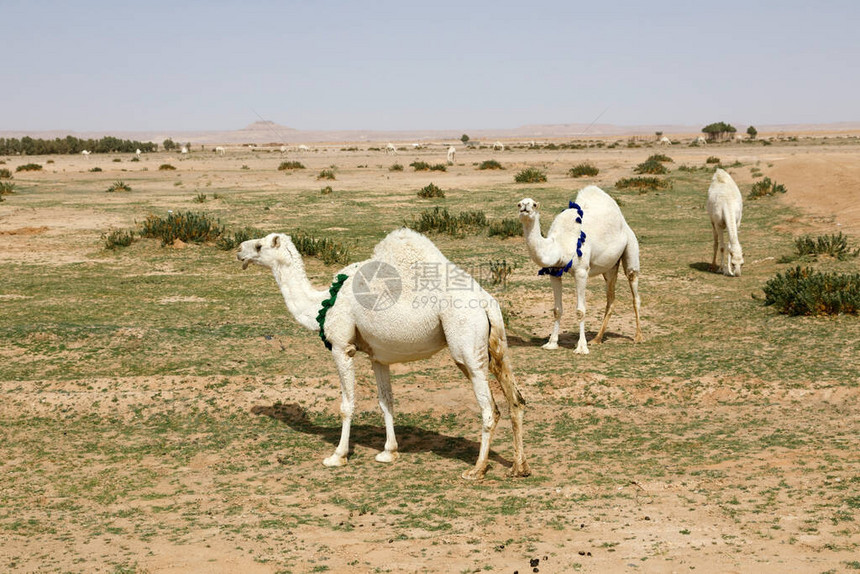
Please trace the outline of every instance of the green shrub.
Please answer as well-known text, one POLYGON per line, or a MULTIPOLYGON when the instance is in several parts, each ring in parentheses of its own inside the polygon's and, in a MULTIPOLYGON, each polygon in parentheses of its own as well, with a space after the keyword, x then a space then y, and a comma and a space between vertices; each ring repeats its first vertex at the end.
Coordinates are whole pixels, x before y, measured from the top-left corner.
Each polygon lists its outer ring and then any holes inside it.
POLYGON ((504 168, 499 162, 493 159, 489 159, 491 160, 486 160, 481 163, 478 167, 479 170, 503 170, 504 168))
POLYGON ((193 202, 198 203, 205 203, 207 199, 207 198, 206 194, 197 194, 197 196, 192 199, 193 202))
POLYGON ((333 263, 345 264, 349 262, 349 249, 343 245, 334 241, 329 238, 318 238, 301 231, 299 231, 290 236, 297 249, 303 256, 316 257, 320 259, 327 264, 335 264, 333 263))
POLYGON ((105 243, 105 249, 112 250, 122 247, 130 246, 135 241, 135 235, 133 231, 129 230, 111 230, 102 235, 102 239, 105 243))
POLYGON ((522 234, 522 224, 518 219, 512 218, 503 218, 505 219, 490 221, 488 231, 488 236, 491 237, 497 236, 503 239, 510 237, 515 237, 522 234))
POLYGON ((674 160, 670 157, 666 155, 661 153, 653 154, 645 161, 652 161, 668 163, 674 163, 674 160))
POLYGON ((707 158, 705 163, 708 164, 720 164, 720 158, 719 158, 715 156, 711 156, 707 158))
POLYGON ((94 167, 87 171, 95 173, 100 172, 104 171, 99 167, 94 167))
POLYGON ((633 171, 637 174, 646 174, 659 175, 668 173, 670 171, 659 161, 655 160, 652 158, 648 158, 647 160, 637 165, 633 171))
POLYGON ((120 163, 122 161, 121 158, 114 158, 113 157, 112 162, 116 163, 120 163))
POLYGON ((10 179, 12 178, 12 174, 10 170, 6 168, 0 168, 0 179, 10 179))
POLYGON ((631 178, 622 178, 615 183, 615 187, 618 189, 635 189, 642 193, 654 190, 669 189, 671 186, 670 182, 656 177, 635 177, 631 178))
POLYGON ((117 180, 105 191, 110 192, 128 192, 133 191, 131 187, 121 180, 117 180))
POLYGON ((321 187, 320 193, 324 195, 330 194, 333 193, 333 188, 330 186, 326 186, 322 188, 321 187))
POLYGON ((396 163, 391 166, 390 165, 389 171, 392 172, 402 172, 404 169, 403 165, 399 164, 400 163, 396 163))
POLYGON ((318 180, 324 179, 329 180, 336 180, 334 169, 324 169, 320 171, 317 177, 318 180))
POLYGON ((599 171, 597 167, 590 163, 585 162, 577 165, 571 168, 568 172, 569 177, 577 178, 586 176, 591 177, 598 175, 599 171))
POLYGON ((787 190, 784 185, 773 182, 768 176, 763 179, 753 184, 748 195, 748 199, 755 199, 766 196, 772 196, 778 193, 786 193, 787 190))
POLYGON ((477 233, 489 224, 483 211, 469 211, 454 215, 450 214, 447 208, 435 207, 435 208, 421 212, 418 219, 405 224, 411 228, 423 233, 430 232, 444 233, 456 237, 461 237, 468 233, 477 233))
POLYGON ((696 172, 700 171, 705 172, 712 172, 712 168, 706 165, 700 166, 689 166, 685 164, 678 165, 677 171, 682 172, 696 172))
POLYGON ((410 167, 413 167, 415 171, 447 171, 447 166, 444 164, 429 164, 423 161, 416 161, 412 163, 411 162, 410 167))
POLYGON ((158 167, 159 171, 167 171, 176 170, 176 167, 170 164, 162 164, 158 167))
POLYGON ((300 169, 305 169, 305 166, 301 162, 297 161, 282 161, 278 167, 278 171, 282 171, 300 169))
POLYGON ((187 243, 201 243, 209 241, 214 241, 223 233, 223 229, 218 222, 212 220, 205 214, 189 212, 168 213, 166 219, 150 214, 143 223, 140 235, 144 237, 161 239, 162 245, 172 244, 177 240, 187 243))
POLYGON ((216 248, 227 251, 238 247, 243 242, 252 239, 262 237, 267 234, 256 228, 250 227, 246 227, 235 231, 225 232, 220 235, 216 241, 216 248))
POLYGON ((848 274, 824 273, 815 271, 810 268, 802 268, 798 266, 774 277, 767 282, 764 288, 765 298, 765 305, 773 305, 781 313, 789 315, 818 315, 857 314, 860 309, 860 273, 848 274))
POLYGON ((514 271, 515 265, 508 264, 506 260, 491 260, 489 263, 490 278, 489 279, 490 285, 497 285, 501 284, 505 286, 507 277, 514 271))
POLYGON ((860 247, 853 249, 849 246, 848 237, 841 232, 822 236, 820 236, 814 239, 810 236, 803 236, 795 240, 795 250, 797 257, 808 258, 814 258, 820 255, 825 255, 840 260, 845 260, 851 257, 857 257, 860 252, 860 247))
POLYGON ((445 194, 444 191, 433 183, 431 183, 418 191, 417 196, 423 198, 436 198, 434 197, 444 198, 445 194))
POLYGON ((139 162, 140 160, 140 158, 135 156, 130 159, 130 162, 139 162))
POLYGON ((14 193, 15 184, 11 182, 7 181, 2 181, 0 184, 0 197, 14 193))
POLYGON ((547 181, 547 177, 544 172, 536 168, 531 167, 523 170, 516 174, 514 179, 516 183, 542 183, 547 181))
POLYGON ((27 171, 39 171, 43 169, 42 165, 34 163, 29 163, 27 164, 21 165, 16 168, 16 172, 27 171))

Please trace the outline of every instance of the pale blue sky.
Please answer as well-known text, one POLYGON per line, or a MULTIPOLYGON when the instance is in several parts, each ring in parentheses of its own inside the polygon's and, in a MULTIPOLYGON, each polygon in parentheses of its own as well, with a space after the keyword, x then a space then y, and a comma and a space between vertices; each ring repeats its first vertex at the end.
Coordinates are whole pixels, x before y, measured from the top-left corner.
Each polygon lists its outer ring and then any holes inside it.
POLYGON ((507 128, 540 123, 589 123, 605 110, 599 122, 621 125, 702 124, 720 120, 740 124, 816 123, 860 120, 860 3, 855 0, 812 2, 694 1, 575 2, 571 1, 377 1, 373 2, 297 1, 198 2, 191 0, 118 2, 81 0, 60 2, 0 0, 3 34, 0 130, 215 130, 240 128, 262 117, 296 129, 457 129, 507 128))

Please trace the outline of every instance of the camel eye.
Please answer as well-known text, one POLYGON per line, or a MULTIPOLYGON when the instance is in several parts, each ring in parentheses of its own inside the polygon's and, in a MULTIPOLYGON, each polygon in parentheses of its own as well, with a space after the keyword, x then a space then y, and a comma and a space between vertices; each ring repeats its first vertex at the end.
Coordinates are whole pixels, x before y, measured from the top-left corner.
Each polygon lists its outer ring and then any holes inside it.
POLYGON ((259 242, 256 246, 256 250, 259 252, 260 252, 262 248, 262 244, 260 243, 259 242))

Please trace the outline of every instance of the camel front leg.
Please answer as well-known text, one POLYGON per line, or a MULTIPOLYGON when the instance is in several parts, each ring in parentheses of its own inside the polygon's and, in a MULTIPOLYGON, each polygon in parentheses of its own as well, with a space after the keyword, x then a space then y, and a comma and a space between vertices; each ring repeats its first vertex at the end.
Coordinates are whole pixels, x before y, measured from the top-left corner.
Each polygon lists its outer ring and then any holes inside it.
POLYGON ((398 446, 395 435, 393 417, 393 395, 390 382, 390 370, 388 365, 372 362, 373 369, 377 383, 379 405, 382 411, 386 430, 386 439, 384 450, 376 455, 375 460, 379 462, 394 462, 398 457, 398 446))
POLYGON ((541 347, 550 350, 557 349, 561 318, 563 313, 562 296, 562 282, 561 277, 551 276, 550 280, 553 291, 554 301, 553 313, 554 319, 553 327, 548 341, 541 347))
POLYGON ((346 349, 334 347, 332 352, 341 382, 342 400, 340 409, 342 420, 342 429, 339 444, 332 455, 324 459, 323 464, 330 467, 334 467, 346 465, 348 461, 349 443, 351 424, 355 406, 355 388, 353 358, 347 353, 346 349))
POLYGON ((602 343, 609 320, 614 310, 615 294, 616 284, 620 260, 615 267, 603 274, 606 284, 606 306, 603 321, 598 333, 593 340, 593 344, 598 344, 602 343))
POLYGON ((577 320, 579 323, 579 338, 577 346, 574 352, 578 354, 589 354, 587 344, 584 324, 586 312, 586 290, 588 274, 588 269, 577 269, 575 272, 575 281, 577 308, 577 320))

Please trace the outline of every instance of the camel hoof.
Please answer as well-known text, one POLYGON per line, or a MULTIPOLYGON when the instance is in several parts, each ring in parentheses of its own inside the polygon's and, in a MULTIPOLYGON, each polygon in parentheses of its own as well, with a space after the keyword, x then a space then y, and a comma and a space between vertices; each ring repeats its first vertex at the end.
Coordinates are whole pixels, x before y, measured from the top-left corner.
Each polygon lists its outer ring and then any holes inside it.
POLYGON ((559 348, 557 342, 548 342, 543 345, 542 346, 543 349, 550 350, 554 350, 559 348))
POLYGON ((375 457, 376 462, 388 463, 393 462, 398 459, 399 455, 398 451, 380 451, 375 457))
POLYGON ((486 473, 486 469, 482 469, 472 468, 462 473, 462 478, 466 480, 474 481, 478 481, 483 479, 486 473))
POLYGON ((531 471, 528 463, 524 462, 520 465, 515 464, 507 473, 507 476, 512 478, 521 477, 526 477, 531 475, 531 471))
POLYGON ((589 354, 589 350, 586 345, 578 345, 574 352, 576 353, 574 354, 589 354))
POLYGON ((323 460, 323 464, 328 467, 337 467, 346 465, 348 461, 346 457, 344 457, 334 454, 323 460))
POLYGON ((637 333, 634 338, 634 344, 638 344, 644 342, 644 337, 640 334, 642 333, 637 333))

